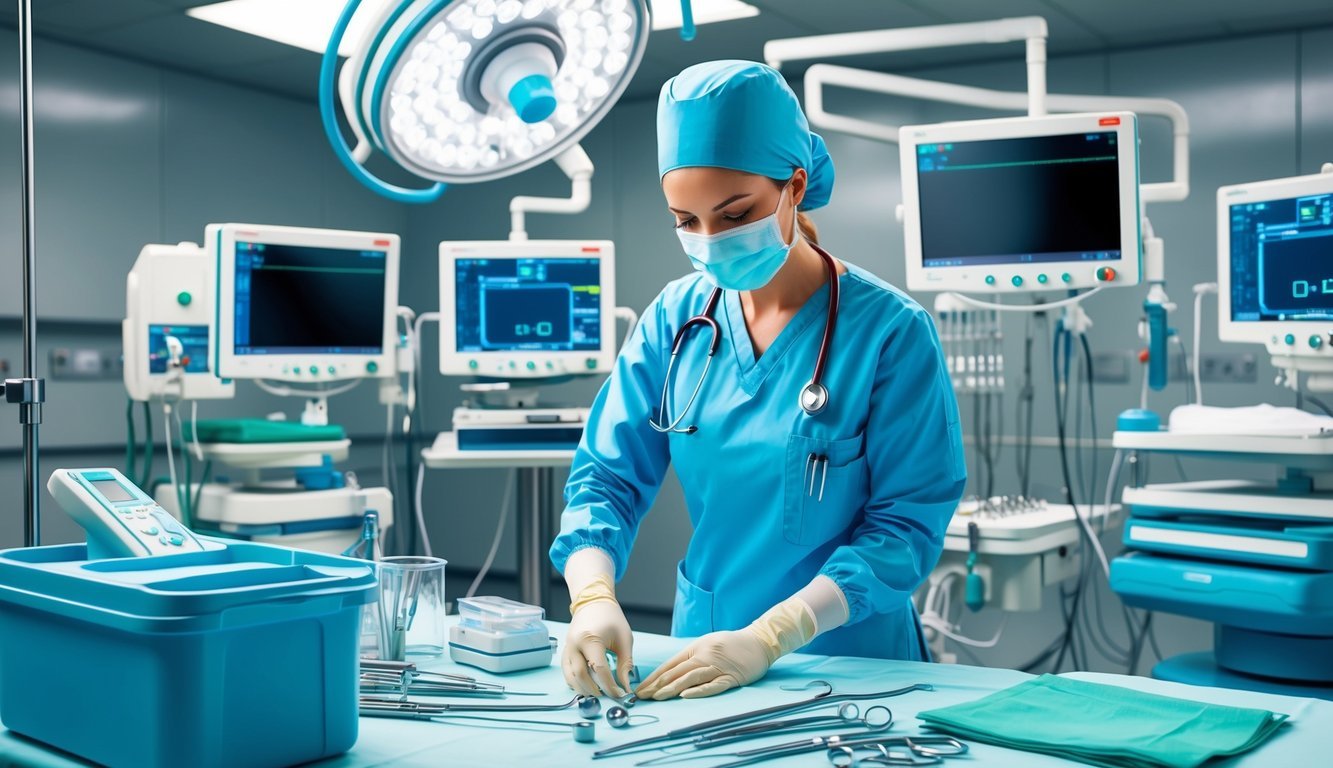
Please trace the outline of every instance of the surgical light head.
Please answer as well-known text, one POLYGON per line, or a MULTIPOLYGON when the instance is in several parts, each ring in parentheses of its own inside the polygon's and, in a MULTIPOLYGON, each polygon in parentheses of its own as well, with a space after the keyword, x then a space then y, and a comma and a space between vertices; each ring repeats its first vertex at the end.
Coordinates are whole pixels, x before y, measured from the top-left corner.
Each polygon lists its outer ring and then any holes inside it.
POLYGON ((438 198, 447 183, 476 183, 513 175, 551 159, 576 143, 600 121, 626 88, 643 55, 650 29, 647 0, 397 0, 385 3, 337 78, 337 97, 359 145, 352 151, 340 131, 333 105, 338 46, 361 0, 349 0, 332 34, 321 67, 320 104, 326 132, 341 161, 363 184, 382 194, 404 202, 427 202, 438 198), (373 148, 381 151, 414 175, 439 182, 429 189, 415 190, 388 185, 361 167, 373 148))

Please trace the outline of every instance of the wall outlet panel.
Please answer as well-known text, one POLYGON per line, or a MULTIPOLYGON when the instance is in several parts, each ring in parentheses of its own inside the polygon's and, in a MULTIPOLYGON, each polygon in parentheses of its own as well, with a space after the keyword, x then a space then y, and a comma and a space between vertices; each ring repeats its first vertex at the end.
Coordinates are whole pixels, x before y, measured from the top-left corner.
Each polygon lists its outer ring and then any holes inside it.
POLYGON ((122 378, 122 358, 119 352, 88 348, 53 348, 49 355, 49 371, 52 379, 80 380, 117 380, 122 378))
MULTIPOLYGON (((1247 353, 1241 354, 1203 354, 1200 359, 1200 378, 1202 383, 1219 383, 1252 384, 1258 382, 1258 360, 1256 355, 1247 353)), ((1173 358, 1170 375, 1173 381, 1193 376, 1193 359, 1177 356, 1173 358)))

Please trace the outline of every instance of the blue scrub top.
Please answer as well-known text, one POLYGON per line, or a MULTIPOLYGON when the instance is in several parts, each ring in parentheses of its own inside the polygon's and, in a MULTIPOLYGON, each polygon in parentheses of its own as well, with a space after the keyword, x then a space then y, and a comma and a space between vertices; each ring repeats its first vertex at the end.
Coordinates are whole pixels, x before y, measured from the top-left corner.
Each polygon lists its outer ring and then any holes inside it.
MULTIPOLYGON (((807 647, 811 653, 920 660, 929 658, 911 595, 938 561, 948 523, 963 491, 966 473, 957 406, 932 319, 915 301, 869 272, 849 264, 840 279, 841 307, 824 378, 831 399, 823 412, 807 416, 797 399, 813 370, 825 324, 830 291, 825 284, 803 305, 760 358, 755 356, 737 292, 726 291, 715 315, 724 337, 697 400, 681 426, 698 425, 697 433, 664 435, 653 430, 675 333, 689 318, 702 312, 713 285, 698 272, 669 284, 646 311, 596 399, 564 492, 567 504, 550 558, 561 572, 571 553, 592 546, 609 553, 621 578, 640 524, 652 504, 669 465, 675 465, 695 532, 678 570, 672 634, 683 637, 743 627, 823 573, 839 585, 850 607, 848 623, 817 638, 807 647), (810 457, 827 457, 827 470, 810 457)), ((703 369, 708 343, 707 329, 691 330, 672 377, 671 414, 684 407, 703 369)))

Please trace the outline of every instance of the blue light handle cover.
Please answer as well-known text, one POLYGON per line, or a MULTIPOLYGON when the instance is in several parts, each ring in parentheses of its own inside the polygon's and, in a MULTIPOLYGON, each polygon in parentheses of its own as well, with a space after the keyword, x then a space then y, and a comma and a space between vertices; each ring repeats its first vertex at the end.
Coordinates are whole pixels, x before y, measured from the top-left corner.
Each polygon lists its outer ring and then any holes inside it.
POLYGON ((692 0, 681 0, 682 23, 680 35, 683 40, 688 42, 694 40, 696 36, 696 28, 692 11, 692 0))
POLYGON ((335 155, 352 176, 369 189, 396 202, 414 204, 429 203, 438 200, 448 187, 442 183, 437 183, 426 189, 411 189, 390 184, 373 175, 352 157, 351 149, 339 128, 336 113, 338 49, 348 26, 362 0, 348 0, 332 31, 321 62, 318 94, 321 120, 327 137, 335 155))
POLYGON ((1161 391, 1168 385, 1168 355, 1167 344, 1171 332, 1167 325, 1167 311, 1164 305, 1153 302, 1145 302, 1144 308, 1147 319, 1149 356, 1148 363, 1148 386, 1155 391, 1161 391))

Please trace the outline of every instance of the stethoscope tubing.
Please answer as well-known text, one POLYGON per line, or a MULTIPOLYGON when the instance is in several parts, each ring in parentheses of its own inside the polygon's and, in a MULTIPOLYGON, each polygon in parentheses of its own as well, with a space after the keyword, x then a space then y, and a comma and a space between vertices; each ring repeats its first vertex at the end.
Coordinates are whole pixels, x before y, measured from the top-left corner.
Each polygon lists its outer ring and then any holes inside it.
MULTIPOLYGON (((714 315, 722 295, 722 289, 716 286, 710 294, 703 312, 688 319, 675 334, 668 366, 664 379, 657 420, 649 419, 650 426, 657 432, 690 434, 696 431, 695 427, 680 428, 700 393, 721 340, 721 330, 714 315), (707 326, 711 336, 704 369, 686 405, 674 420, 666 414, 672 378, 683 345, 689 331, 698 326, 707 326)), ((812 243, 813 247, 823 260, 827 272, 829 288, 829 303, 824 330, 812 376, 802 391, 817 390, 825 392, 824 396, 815 407, 809 407, 802 400, 801 407, 809 416, 818 413, 827 403, 827 391, 822 385, 840 307, 840 287, 836 263, 832 256, 821 247, 812 243)))

